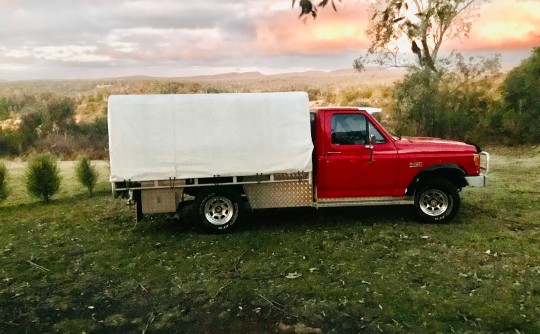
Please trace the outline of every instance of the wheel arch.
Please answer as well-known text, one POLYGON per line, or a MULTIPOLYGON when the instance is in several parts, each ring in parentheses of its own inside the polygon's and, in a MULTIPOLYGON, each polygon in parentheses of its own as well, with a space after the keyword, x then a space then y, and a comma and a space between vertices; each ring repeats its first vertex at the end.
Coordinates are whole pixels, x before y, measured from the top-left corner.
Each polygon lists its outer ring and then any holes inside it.
POLYGON ((466 174, 465 170, 456 164, 438 164, 427 167, 423 170, 417 174, 407 188, 406 195, 414 195, 415 192, 420 184, 422 180, 429 179, 444 179, 449 181, 459 190, 468 185, 468 184, 465 178, 466 174))
POLYGON ((213 190, 220 190, 233 193, 234 194, 240 197, 244 194, 244 190, 242 185, 221 185, 217 184, 217 185, 208 186, 192 187, 187 187, 184 189, 184 193, 191 196, 196 197, 200 193, 204 191, 213 190))

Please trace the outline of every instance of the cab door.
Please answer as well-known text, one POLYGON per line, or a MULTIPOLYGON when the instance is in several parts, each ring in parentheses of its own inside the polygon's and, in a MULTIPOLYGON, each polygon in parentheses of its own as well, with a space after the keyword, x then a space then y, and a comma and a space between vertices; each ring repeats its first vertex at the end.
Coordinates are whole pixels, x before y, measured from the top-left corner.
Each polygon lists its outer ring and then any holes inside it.
POLYGON ((323 154, 319 158, 319 171, 322 177, 318 185, 318 198, 384 197, 389 196, 403 196, 404 190, 396 189, 398 176, 398 155, 392 139, 387 133, 383 131, 379 124, 371 120, 368 115, 362 112, 346 111, 329 111, 325 114, 324 125, 323 154), (374 142, 370 143, 370 135, 376 136, 374 142))

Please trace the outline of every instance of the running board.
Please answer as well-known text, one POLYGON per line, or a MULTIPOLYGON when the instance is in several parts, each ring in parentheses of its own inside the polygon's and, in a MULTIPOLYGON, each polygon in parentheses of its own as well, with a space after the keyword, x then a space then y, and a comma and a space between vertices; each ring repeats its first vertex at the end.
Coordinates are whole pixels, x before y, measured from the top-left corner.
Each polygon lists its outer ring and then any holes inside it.
POLYGON ((364 197, 360 198, 320 198, 315 204, 315 208, 326 207, 335 207, 358 206, 366 206, 389 205, 413 205, 414 201, 413 197, 364 197))

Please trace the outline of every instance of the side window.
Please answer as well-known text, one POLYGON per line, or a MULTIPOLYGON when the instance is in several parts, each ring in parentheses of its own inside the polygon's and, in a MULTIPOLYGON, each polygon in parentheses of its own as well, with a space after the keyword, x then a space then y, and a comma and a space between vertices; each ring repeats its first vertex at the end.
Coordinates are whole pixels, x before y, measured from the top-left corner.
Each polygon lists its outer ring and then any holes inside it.
POLYGON ((374 135, 376 139, 376 143, 379 144, 386 143, 386 141, 384 137, 382 135, 375 127, 371 122, 368 122, 369 135, 374 135))
POLYGON ((362 145, 367 143, 367 129, 365 116, 358 114, 336 114, 332 116, 331 123, 331 143, 337 145, 362 145))

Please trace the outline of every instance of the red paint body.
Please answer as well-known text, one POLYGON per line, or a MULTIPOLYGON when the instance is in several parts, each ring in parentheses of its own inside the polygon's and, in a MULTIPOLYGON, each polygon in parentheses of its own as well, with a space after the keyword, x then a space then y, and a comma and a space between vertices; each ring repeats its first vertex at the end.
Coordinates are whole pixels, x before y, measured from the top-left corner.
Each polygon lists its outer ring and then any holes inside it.
MULTIPOLYGON (((405 195, 407 189, 421 172, 427 169, 445 165, 451 165, 462 170, 465 176, 480 175, 480 168, 475 166, 474 155, 478 153, 475 146, 460 142, 431 138, 397 138, 390 135, 371 115, 364 111, 356 108, 317 109, 315 120, 315 144, 314 157, 315 183, 318 198, 393 197, 401 197, 405 195), (369 142, 355 142, 344 144, 335 143, 342 139, 336 139, 341 125, 337 120, 346 118, 350 115, 363 115, 354 117, 367 120, 365 131, 361 133, 363 139, 367 133, 367 138, 377 130, 379 140, 371 146, 369 142)), ((346 131, 348 126, 350 133, 354 132, 350 126, 358 126, 351 122, 343 122, 346 131)), ((362 125, 359 130, 364 130, 362 125)))

